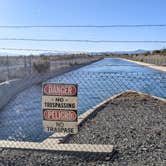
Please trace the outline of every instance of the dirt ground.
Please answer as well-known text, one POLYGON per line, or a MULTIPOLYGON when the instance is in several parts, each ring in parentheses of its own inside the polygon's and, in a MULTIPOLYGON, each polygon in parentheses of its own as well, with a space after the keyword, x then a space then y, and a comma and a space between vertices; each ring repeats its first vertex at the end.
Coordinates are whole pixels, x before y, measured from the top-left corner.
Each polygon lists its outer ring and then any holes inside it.
POLYGON ((140 95, 136 93, 124 93, 123 95, 110 101, 108 105, 106 105, 104 109, 98 111, 94 117, 92 117, 81 126, 78 134, 70 137, 67 141, 67 143, 94 144, 110 144, 114 145, 114 154, 106 157, 104 159, 100 159, 100 157, 96 159, 90 159, 88 155, 83 157, 78 155, 70 154, 65 154, 53 152, 39 151, 20 150, 0 149, 0 165, 56 165, 54 166, 61 165, 77 165, 88 166, 86 165, 94 166, 98 165, 107 166, 125 166, 123 165, 132 166, 140 166, 144 165, 153 166, 166 166, 166 102, 144 95, 140 95))

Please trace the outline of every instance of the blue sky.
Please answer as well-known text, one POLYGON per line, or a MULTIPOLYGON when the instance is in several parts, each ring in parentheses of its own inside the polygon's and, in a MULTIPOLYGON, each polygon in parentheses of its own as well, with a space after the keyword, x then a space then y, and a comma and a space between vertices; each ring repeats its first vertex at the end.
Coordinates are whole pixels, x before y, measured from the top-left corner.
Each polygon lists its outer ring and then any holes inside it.
MULTIPOLYGON (((0 25, 101 25, 124 24, 165 24, 166 12, 165 8, 166 4, 166 0, 1 0, 0 11, 0 25)), ((110 28, 101 29, 93 28, 89 29, 81 28, 63 28, 51 29, 47 28, 31 29, 0 29, 0 38, 37 38, 60 39, 80 39, 103 40, 166 40, 166 28, 162 27, 157 27, 149 28, 117 28, 116 29, 110 28)), ((143 44, 135 43, 74 43, 52 42, 46 42, 10 41, 0 41, 0 47, 21 48, 44 49, 52 49, 62 51, 120 51, 125 50, 148 49, 158 49, 166 47, 166 44, 141 43, 143 44)))

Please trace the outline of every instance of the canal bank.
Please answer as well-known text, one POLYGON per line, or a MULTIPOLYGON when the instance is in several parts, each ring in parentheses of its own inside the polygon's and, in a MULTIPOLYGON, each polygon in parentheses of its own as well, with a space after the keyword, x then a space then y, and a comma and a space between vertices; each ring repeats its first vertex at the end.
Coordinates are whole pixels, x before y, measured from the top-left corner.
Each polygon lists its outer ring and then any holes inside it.
POLYGON ((31 87, 32 85, 41 83, 48 80, 49 79, 53 77, 55 77, 71 71, 76 70, 87 65, 91 65, 89 64, 94 63, 100 60, 94 60, 96 61, 91 61, 87 63, 84 64, 74 65, 70 67, 63 68, 59 70, 44 74, 38 74, 24 77, 23 79, 17 79, 11 80, 4 82, 0 83, 0 109, 6 105, 15 95, 27 88, 31 87))
POLYGON ((124 60, 125 60, 129 62, 135 63, 140 65, 148 67, 159 71, 166 72, 166 66, 158 66, 154 64, 152 64, 141 62, 128 59, 122 58, 118 58, 124 60))

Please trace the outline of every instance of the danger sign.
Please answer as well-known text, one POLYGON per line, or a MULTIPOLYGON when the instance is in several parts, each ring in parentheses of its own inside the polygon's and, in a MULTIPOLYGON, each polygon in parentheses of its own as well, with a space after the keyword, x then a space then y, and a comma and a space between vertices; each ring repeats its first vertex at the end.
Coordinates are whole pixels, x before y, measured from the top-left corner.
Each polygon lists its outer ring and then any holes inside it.
POLYGON ((77 111, 78 107, 77 96, 77 85, 73 84, 66 84, 48 83, 44 83, 43 86, 42 106, 43 114, 43 123, 44 129, 45 131, 54 132, 60 132, 73 134, 77 133, 78 129, 77 124, 77 111))
POLYGON ((62 85, 64 84, 60 85, 62 84, 56 85, 58 84, 54 84, 48 83, 50 84, 46 84, 44 87, 44 93, 45 95, 49 95, 64 96, 76 96, 77 92, 77 87, 74 85, 62 85))

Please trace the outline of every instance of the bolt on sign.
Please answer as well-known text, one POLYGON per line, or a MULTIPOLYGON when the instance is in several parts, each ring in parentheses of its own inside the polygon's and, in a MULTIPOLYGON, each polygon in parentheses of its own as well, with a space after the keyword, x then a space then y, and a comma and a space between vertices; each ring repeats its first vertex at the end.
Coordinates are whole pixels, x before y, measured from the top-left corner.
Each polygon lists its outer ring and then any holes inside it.
POLYGON ((67 133, 74 134, 78 132, 78 127, 77 122, 78 118, 77 111, 78 107, 77 96, 77 85, 73 84, 65 84, 49 83, 45 83, 44 82, 42 90, 43 89, 42 94, 43 92, 42 99, 42 104, 43 122, 43 126, 45 131, 50 132, 54 132, 67 133))

